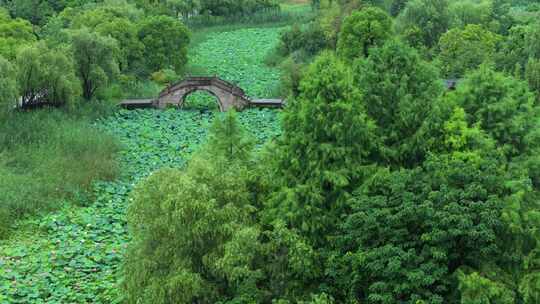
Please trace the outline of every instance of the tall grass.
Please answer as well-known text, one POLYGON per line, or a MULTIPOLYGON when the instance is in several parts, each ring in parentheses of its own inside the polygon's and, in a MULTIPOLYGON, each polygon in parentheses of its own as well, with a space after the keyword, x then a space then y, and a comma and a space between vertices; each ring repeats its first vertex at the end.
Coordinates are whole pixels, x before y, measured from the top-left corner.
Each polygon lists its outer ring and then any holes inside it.
POLYGON ((51 211, 65 203, 83 203, 89 195, 93 180, 113 180, 118 174, 116 156, 119 146, 113 138, 92 126, 91 121, 106 109, 89 110, 87 106, 70 110, 46 109, 32 112, 0 114, 0 237, 5 237, 9 232, 11 227, 17 220, 43 212, 51 211))
POLYGON ((268 24, 279 24, 283 25, 295 23, 301 23, 306 22, 314 18, 316 14, 309 6, 297 6, 286 6, 285 9, 270 9, 264 10, 247 15, 219 16, 201 15, 193 16, 184 21, 187 26, 193 29, 212 27, 226 27, 233 28, 239 26, 261 25, 268 24))
POLYGON ((164 88, 165 86, 157 83, 149 79, 144 80, 138 80, 132 81, 128 83, 123 84, 121 89, 123 93, 123 98, 131 99, 132 98, 156 98, 159 94, 164 88))

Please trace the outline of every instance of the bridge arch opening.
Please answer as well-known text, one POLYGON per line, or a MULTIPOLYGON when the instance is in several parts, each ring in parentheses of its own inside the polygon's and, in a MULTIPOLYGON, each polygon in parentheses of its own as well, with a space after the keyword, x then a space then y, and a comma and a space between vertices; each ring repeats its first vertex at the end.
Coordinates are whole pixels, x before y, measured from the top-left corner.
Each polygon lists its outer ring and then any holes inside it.
POLYGON ((223 111, 222 102, 216 94, 210 90, 198 88, 195 88, 185 93, 180 101, 180 108, 188 110, 202 110, 219 111, 223 111))

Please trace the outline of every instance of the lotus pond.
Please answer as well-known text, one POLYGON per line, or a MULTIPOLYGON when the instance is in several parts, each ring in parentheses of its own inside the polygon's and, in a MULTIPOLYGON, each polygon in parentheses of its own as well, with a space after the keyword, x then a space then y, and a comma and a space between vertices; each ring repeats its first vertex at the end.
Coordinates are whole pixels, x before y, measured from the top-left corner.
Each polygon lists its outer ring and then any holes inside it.
MULTIPOLYGON (((186 157, 205 141, 209 126, 218 113, 204 110, 194 110, 186 111, 172 109, 164 111, 155 110, 119 111, 109 117, 95 123, 95 127, 116 135, 123 146, 120 158, 124 176, 115 182, 95 182, 93 201, 82 207, 75 207, 67 201, 64 208, 48 215, 22 223, 18 235, 0 243, 0 303, 120 303, 122 299, 119 287, 119 271, 129 235, 126 228, 125 213, 130 192, 139 179, 162 167, 180 167, 185 163, 186 157)), ((251 96, 266 97, 279 80, 279 72, 262 65, 264 55, 276 44, 279 29, 245 29, 232 32, 211 34, 206 41, 198 45, 198 51, 192 60, 192 64, 202 65, 226 79, 239 83, 251 96)), ((250 109, 239 113, 240 121, 261 144, 280 134, 279 112, 275 110, 260 109, 250 109)))

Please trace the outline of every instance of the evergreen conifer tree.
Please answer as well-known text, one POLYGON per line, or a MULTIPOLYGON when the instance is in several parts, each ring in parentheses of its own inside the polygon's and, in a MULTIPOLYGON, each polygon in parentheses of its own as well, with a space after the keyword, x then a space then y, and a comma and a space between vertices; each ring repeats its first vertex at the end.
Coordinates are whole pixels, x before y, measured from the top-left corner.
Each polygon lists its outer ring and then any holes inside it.
POLYGON ((369 58, 355 62, 354 68, 355 86, 361 90, 364 96, 365 107, 369 116, 376 124, 378 137, 382 144, 378 148, 377 161, 383 165, 412 167, 424 158, 422 148, 427 138, 422 137, 421 127, 432 113, 432 109, 443 92, 442 82, 436 69, 421 58, 417 51, 399 41, 391 40, 381 47, 372 49, 369 58))
POLYGON ((285 221, 288 226, 298 230, 316 245, 323 245, 334 232, 337 222, 346 209, 345 202, 352 191, 365 174, 364 166, 376 144, 374 133, 374 124, 366 117, 362 95, 353 84, 350 70, 331 53, 323 53, 310 67, 301 83, 299 97, 291 102, 284 115, 283 122, 283 137, 279 143, 277 153, 278 161, 277 176, 282 178, 282 186, 270 200, 266 216, 271 221, 277 219, 285 221))

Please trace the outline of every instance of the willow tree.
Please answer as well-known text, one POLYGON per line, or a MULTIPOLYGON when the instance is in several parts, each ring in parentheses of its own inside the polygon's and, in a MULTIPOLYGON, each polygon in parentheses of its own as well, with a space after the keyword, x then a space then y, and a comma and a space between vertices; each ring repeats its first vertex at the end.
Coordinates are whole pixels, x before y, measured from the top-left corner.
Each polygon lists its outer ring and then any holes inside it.
POLYGON ((12 19, 7 11, 0 7, 0 55, 12 61, 16 56, 20 48, 24 46, 28 46, 36 42, 37 38, 33 30, 31 23, 26 20, 18 18, 16 19, 12 19))
POLYGON ((80 85, 74 71, 74 65, 72 59, 66 51, 62 49, 49 49, 43 42, 39 44, 21 49, 17 56, 17 77, 21 99, 21 106, 24 107, 42 104, 55 105, 63 105, 74 101, 80 94, 80 85))
POLYGON ((71 44, 77 75, 82 83, 82 91, 84 99, 90 100, 94 97, 98 90, 102 88, 112 81, 117 75, 119 71, 117 57, 118 59, 118 46, 117 41, 110 37, 105 37, 90 31, 86 28, 73 31, 71 35, 71 44))

